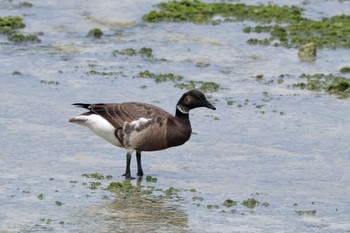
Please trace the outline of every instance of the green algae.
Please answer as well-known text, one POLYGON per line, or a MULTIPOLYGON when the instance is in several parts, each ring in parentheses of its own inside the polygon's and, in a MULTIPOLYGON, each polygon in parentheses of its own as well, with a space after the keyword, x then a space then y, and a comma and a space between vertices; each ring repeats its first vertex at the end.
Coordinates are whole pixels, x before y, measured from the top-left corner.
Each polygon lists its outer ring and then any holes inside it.
POLYGON ((200 90, 205 93, 212 92, 216 92, 220 90, 221 88, 220 84, 213 82, 195 81, 191 80, 187 81, 188 80, 184 81, 184 82, 176 84, 175 87, 188 90, 196 89, 200 90))
MULTIPOLYGON (((86 174, 87 173, 83 174, 80 176, 85 177, 90 179, 99 180, 97 181, 90 181, 89 183, 85 182, 82 183, 83 186, 87 186, 89 189, 94 190, 95 190, 102 186, 102 182, 99 181, 105 180, 109 180, 113 178, 114 177, 110 175, 106 175, 106 176, 100 173, 96 173, 86 174)), ((73 181, 75 182, 70 182, 73 183, 77 183, 77 181, 73 181)))
POLYGON ((271 35, 267 38, 261 39, 249 39, 247 43, 253 44, 268 45, 274 42, 273 46, 298 47, 313 42, 319 48, 350 48, 350 32, 348 29, 350 26, 350 16, 346 15, 341 15, 328 18, 323 18, 322 20, 318 21, 305 18, 301 18, 293 23, 293 21, 286 25, 260 25, 253 27, 247 27, 242 30, 247 33, 253 32, 260 33, 268 33, 271 35))
POLYGON ((37 35, 32 34, 24 35, 20 33, 14 33, 9 35, 8 36, 8 40, 14 42, 18 43, 27 42, 37 42, 35 43, 41 42, 37 35))
POLYGON ((117 73, 113 72, 99 71, 95 70, 91 70, 85 73, 88 75, 98 75, 107 76, 111 76, 117 73))
POLYGON ((14 75, 21 75, 23 74, 19 71, 15 71, 11 74, 14 75))
POLYGON ((128 49, 119 50, 115 50, 111 53, 115 56, 118 54, 122 55, 133 56, 137 55, 137 51, 135 49, 131 48, 126 48, 128 49))
POLYGON ((212 82, 201 82, 201 84, 199 88, 200 91, 201 89, 201 91, 206 93, 207 92, 215 92, 219 90, 220 89, 220 85, 218 83, 212 82))
POLYGON ((208 204, 207 207, 209 209, 219 209, 219 206, 218 205, 208 204))
POLYGON ((223 2, 217 2, 209 3, 196 0, 192 1, 188 0, 182 0, 180 1, 174 1, 164 2, 157 5, 158 9, 154 10, 143 16, 143 20, 149 22, 191 22, 200 24, 207 23, 217 24, 221 22, 248 21, 256 22, 260 25, 246 27, 242 30, 246 33, 266 33, 270 34, 268 38, 258 39, 253 37, 247 41, 248 44, 259 45, 269 45, 273 43, 274 46, 296 47, 313 42, 320 48, 350 48, 350 15, 340 15, 329 18, 324 18, 321 20, 314 20, 302 17, 303 9, 295 6, 280 6, 271 4, 261 5, 249 5, 241 3, 235 4, 223 2), (218 21, 214 16, 220 16, 218 21))
POLYGON ((118 76, 125 77, 124 73, 121 71, 116 72, 114 71, 100 71, 93 69, 90 70, 84 73, 89 76, 118 76))
POLYGON ((254 198, 249 198, 243 201, 242 202, 241 204, 246 207, 250 209, 253 209, 261 203, 254 198))
POLYGON ((297 215, 301 216, 305 215, 314 216, 318 213, 317 212, 316 210, 305 210, 307 211, 301 210, 297 210, 299 211, 294 211, 298 214, 297 215))
POLYGON ((138 52, 138 54, 142 56, 142 57, 151 58, 153 57, 153 52, 151 48, 142 47, 138 52))
POLYGON ((157 182, 157 178, 155 177, 153 177, 149 175, 147 176, 146 177, 146 181, 149 182, 156 183, 157 182))
POLYGON ((171 74, 173 73, 169 73, 167 74, 158 74, 154 76, 155 82, 158 83, 162 82, 171 81, 175 82, 183 80, 183 77, 179 75, 171 74))
POLYGON ((115 194, 120 197, 129 197, 134 195, 139 192, 139 189, 135 186, 134 186, 128 181, 124 181, 126 182, 112 182, 107 186, 106 190, 115 194))
POLYGON ((213 120, 218 121, 220 120, 220 118, 214 115, 205 115, 205 116, 209 117, 213 120))
POLYGON ((260 205, 266 207, 270 206, 271 205, 267 202, 264 202, 260 205))
MULTIPOLYGON (((159 188, 154 186, 154 177, 150 176, 146 176, 145 182, 140 179, 135 182, 127 181, 104 183, 103 181, 109 176, 99 173, 92 173, 90 174, 83 174, 80 176, 87 178, 97 180, 89 183, 91 184, 97 184, 96 189, 108 191, 113 195, 117 202, 122 202, 129 206, 140 207, 141 204, 150 203, 157 203, 165 200, 178 202, 179 201, 185 201, 188 197, 193 204, 199 207, 205 207, 209 210, 218 210, 218 213, 237 213, 237 209, 231 208, 237 206, 239 202, 231 199, 222 200, 221 205, 217 204, 204 204, 205 199, 199 193, 195 188, 185 189, 178 188, 171 186, 167 188, 159 188), (183 194, 185 198, 182 197, 183 194)), ((266 202, 261 203, 254 198, 249 198, 242 201, 241 205, 253 210, 257 206, 269 207, 270 203, 266 202)), ((110 199, 110 195, 104 195, 103 199, 110 199)), ((64 204, 56 200, 58 206, 64 204)), ((261 195, 261 193, 255 193, 251 195, 261 195)), ((308 214, 307 210, 305 213, 308 214)))
POLYGON ((44 80, 40 80, 40 83, 46 85, 51 85, 56 86, 60 85, 60 82, 51 80, 51 81, 44 80))
POLYGON ((55 201, 55 204, 58 206, 62 206, 64 204, 60 201, 55 201))
POLYGON ((304 19, 293 24, 287 25, 287 30, 290 36, 290 44, 295 45, 300 45, 308 43, 313 42, 319 47, 335 48, 344 47, 350 47, 350 38, 349 40, 350 32, 349 28, 350 26, 350 16, 346 15, 342 15, 329 18, 324 18, 320 21, 317 21, 308 19, 304 19))
POLYGON ((341 73, 350 73, 350 67, 342 67, 340 70, 341 73))
POLYGON ((23 24, 23 20, 21 17, 7 16, 5 17, 0 17, 0 33, 3 34, 9 34, 13 33, 18 29, 24 28, 25 26, 24 22, 23 24))
POLYGON ((151 72, 147 70, 145 71, 139 72, 138 77, 143 78, 149 78, 153 79, 156 83, 160 83, 168 81, 176 82, 178 81, 182 81, 183 79, 183 77, 179 75, 176 75, 171 73, 163 74, 164 73, 156 74, 151 72))
POLYGON ((350 80, 348 81, 343 80, 341 81, 340 81, 334 84, 330 84, 328 88, 328 92, 333 93, 343 93, 349 89, 350 85, 350 80))
POLYGON ((180 83, 179 83, 174 86, 180 89, 184 89, 189 90, 196 89, 197 85, 198 87, 198 82, 190 80, 188 81, 187 81, 180 83))
POLYGON ((90 184, 89 189, 94 190, 96 190, 98 187, 102 185, 102 183, 100 182, 90 182, 90 184))
POLYGON ((101 29, 97 28, 94 28, 90 30, 89 31, 87 35, 89 37, 91 37, 98 38, 98 39, 102 37, 103 35, 103 31, 101 29))
POLYGON ((307 74, 303 74, 299 76, 299 78, 306 79, 306 82, 300 82, 293 85, 293 87, 313 91, 320 92, 318 91, 323 91, 330 94, 345 98, 349 96, 350 92, 350 79, 341 76, 337 76, 332 74, 324 75, 326 74, 317 74, 311 75, 307 74))
POLYGON ((220 90, 221 88, 220 84, 210 81, 211 82, 197 81, 189 80, 185 80, 182 76, 170 73, 165 73, 156 74, 146 70, 138 73, 137 77, 142 78, 148 78, 153 79, 156 83, 169 82, 169 81, 175 83, 175 85, 174 86, 180 89, 184 89, 189 90, 196 89, 200 90, 205 93, 212 92, 216 92, 220 90))
POLYGON ((22 1, 24 2, 19 2, 18 7, 21 8, 29 8, 33 7, 33 4, 27 1, 22 1))
POLYGON ((43 195, 42 193, 37 196, 37 197, 39 200, 43 200, 44 198, 44 193, 43 195))
POLYGON ((87 174, 85 173, 81 175, 83 177, 90 178, 98 180, 110 179, 114 178, 110 175, 106 175, 106 176, 100 173, 95 173, 87 174))
POLYGON ((231 199, 227 199, 223 202, 223 206, 228 207, 236 206, 237 205, 237 201, 235 201, 231 199))
MULTIPOLYGON (((97 186, 96 189, 103 191, 108 191, 112 194, 101 197, 104 201, 106 199, 111 200, 111 195, 113 195, 113 199, 115 199, 115 203, 118 203, 127 206, 127 208, 135 208, 139 210, 142 208, 149 208, 143 206, 148 205, 152 206, 158 203, 169 203, 178 202, 182 203, 183 201, 191 203, 199 208, 205 208, 209 211, 215 211, 219 214, 229 213, 233 214, 240 213, 243 215, 249 213, 253 213, 253 209, 258 206, 267 207, 271 204, 264 202, 262 204, 254 198, 249 198, 241 202, 241 205, 249 209, 247 212, 241 206, 242 213, 237 206, 239 202, 231 199, 222 200, 221 204, 215 203, 205 203, 205 198, 200 195, 195 188, 185 189, 177 188, 172 186, 167 188, 159 188, 154 185, 152 181, 153 176, 147 176, 145 180, 140 179, 135 182, 127 181, 104 183, 103 180, 107 176, 100 173, 92 173, 90 174, 82 174, 82 176, 90 179, 101 180, 102 184, 97 186)), ((261 193, 255 193, 251 195, 261 195, 261 193)), ((96 195, 96 190, 91 194, 96 195)), ((306 210, 305 215, 309 214, 306 210)), ((99 184, 99 181, 95 182, 99 184)))
POLYGON ((51 218, 45 219, 46 218, 42 218, 38 220, 40 220, 40 221, 45 223, 46 224, 50 224, 55 220, 49 219, 51 218))
POLYGON ((143 47, 138 50, 138 51, 132 48, 128 48, 121 50, 115 50, 112 52, 113 56, 122 55, 129 56, 133 56, 140 55, 141 57, 148 58, 152 58, 153 56, 153 50, 151 48, 143 47))
POLYGON ((226 101, 226 102, 228 106, 232 106, 234 104, 234 100, 229 99, 227 100, 226 101))
MULTIPOLYGON (((112 182, 104 189, 114 194, 117 198, 130 199, 132 202, 136 197, 139 201, 140 198, 149 200, 150 201, 158 201, 162 199, 169 199, 177 201, 182 199, 180 194, 183 190, 177 188, 171 187, 164 189, 157 189, 153 186, 141 186, 141 181, 139 180, 134 186, 130 181, 118 182, 112 182)), ((154 178, 151 180, 145 180, 149 183, 154 183, 154 178)))
POLYGON ((25 35, 21 33, 18 32, 18 30, 23 28, 26 26, 25 25, 22 18, 21 17, 7 16, 5 17, 0 17, 0 34, 4 34, 7 35, 7 39, 10 41, 17 43, 28 42, 32 42, 36 43, 41 42, 37 35, 31 34, 25 35))
POLYGON ((221 2, 207 3, 196 0, 192 1, 188 0, 183 0, 179 1, 170 1, 166 3, 157 4, 158 10, 154 10, 143 16, 143 20, 150 22, 162 22, 160 21, 176 22, 212 23, 215 22, 214 17, 218 15, 227 19, 225 21, 238 21, 247 20, 269 22, 275 21, 276 22, 286 22, 298 20, 301 16, 302 10, 294 6, 290 7, 286 6, 280 7, 276 5, 261 5, 255 6, 243 4, 242 3, 236 4, 221 2))
POLYGON ((168 197, 179 193, 177 192, 180 192, 180 189, 174 188, 175 187, 170 187, 164 191, 166 195, 167 197, 168 195, 168 197))

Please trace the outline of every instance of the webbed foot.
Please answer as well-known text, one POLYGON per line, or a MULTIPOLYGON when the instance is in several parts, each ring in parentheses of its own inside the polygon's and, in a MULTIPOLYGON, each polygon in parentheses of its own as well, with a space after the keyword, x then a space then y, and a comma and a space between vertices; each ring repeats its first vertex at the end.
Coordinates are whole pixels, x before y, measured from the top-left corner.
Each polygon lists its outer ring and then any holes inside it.
POLYGON ((136 179, 129 174, 126 174, 126 173, 121 176, 125 176, 126 181, 127 180, 131 180, 136 179))
POLYGON ((142 177, 144 174, 142 170, 137 172, 137 176, 138 176, 142 177))

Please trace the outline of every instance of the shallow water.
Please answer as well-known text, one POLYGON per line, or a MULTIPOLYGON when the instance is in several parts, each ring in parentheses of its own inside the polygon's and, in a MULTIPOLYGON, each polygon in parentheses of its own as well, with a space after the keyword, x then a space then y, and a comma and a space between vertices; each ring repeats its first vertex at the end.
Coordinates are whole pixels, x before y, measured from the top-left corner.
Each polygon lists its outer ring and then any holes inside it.
MULTIPOLYGON (((339 74, 339 68, 349 65, 349 49, 319 50, 314 63, 300 63, 296 49, 252 46, 245 43, 252 35, 242 33, 243 26, 251 23, 226 23, 215 26, 171 23, 148 24, 141 21, 141 16, 151 10, 158 1, 104 1, 103 5, 96 1, 49 1, 31 1, 33 8, 15 8, 18 2, 0 1, 0 15, 24 15, 25 33, 43 32, 40 44, 15 44, 8 42, 5 36, 0 36, 0 92, 0 205, 0 232, 249 232, 350 232, 350 171, 349 146, 350 142, 349 101, 325 94, 293 89, 290 85, 299 82, 299 74, 330 73, 339 74), (104 190, 111 181, 124 181, 122 176, 125 166, 125 151, 111 146, 84 128, 66 123, 67 119, 82 112, 69 105, 75 102, 110 102, 139 101, 153 103, 171 112, 183 91, 175 87, 173 82, 156 84, 153 80, 137 78, 137 73, 146 70, 156 73, 173 73, 183 76, 185 80, 216 81, 223 89, 209 94, 218 110, 197 109, 190 113, 194 133, 185 145, 159 152, 144 153, 143 159, 144 173, 158 179, 156 183, 132 180, 132 184, 143 190, 150 186, 159 189, 152 194, 127 198, 104 190), (132 48, 137 50, 143 47, 153 48, 154 59, 146 59, 139 56, 113 56, 111 51, 132 48), (98 173, 114 176, 112 180, 101 180, 101 185, 92 190, 90 185, 97 180, 80 176, 85 174, 98 173), (105 34, 100 40, 86 37, 88 30, 100 27, 105 34), (261 204, 251 210, 240 203, 250 198, 258 200, 261 204), (162 191, 172 187, 178 189, 176 196, 161 199, 162 191), (115 72, 111 75, 88 75, 91 70, 115 72), (222 203, 227 199, 237 200, 237 206, 225 207, 222 203), (251 77, 258 73, 264 74, 262 81, 251 77), (200 62, 210 64, 203 68, 195 65, 200 62), (291 75, 278 81, 281 74, 291 75), (228 105, 226 100, 234 100, 233 105, 228 105), (13 75, 16 70, 22 74, 13 75)), ((344 13, 350 14, 350 2, 317 1, 304 5, 299 0, 294 3, 305 8, 309 17, 319 18, 344 13)), ((132 160, 132 172, 136 173, 136 161, 132 160)), ((258 1, 244 1, 252 4, 258 1)))

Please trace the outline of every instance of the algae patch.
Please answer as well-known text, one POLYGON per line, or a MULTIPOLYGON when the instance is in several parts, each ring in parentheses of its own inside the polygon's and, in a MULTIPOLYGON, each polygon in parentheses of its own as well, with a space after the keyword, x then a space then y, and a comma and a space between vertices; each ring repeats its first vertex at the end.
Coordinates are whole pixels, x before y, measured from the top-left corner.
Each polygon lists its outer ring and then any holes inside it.
POLYGON ((111 179, 114 177, 110 175, 106 175, 106 176, 100 173, 95 173, 87 174, 85 173, 81 175, 83 177, 95 179, 100 180, 107 179, 111 179))
POLYGON ((346 73, 350 73, 350 67, 342 67, 340 70, 340 72, 345 74, 346 73))
POLYGON ((98 38, 98 39, 102 37, 103 35, 103 31, 101 29, 97 28, 94 28, 90 30, 89 31, 87 35, 89 37, 91 37, 98 38))
POLYGON ((8 40, 16 43, 29 42, 40 42, 40 40, 37 35, 32 34, 24 35, 17 30, 21 29, 25 27, 25 25, 22 18, 21 17, 7 16, 5 17, 0 17, 0 34, 3 34, 7 35, 8 40))
POLYGON ((149 175, 147 176, 146 177, 146 181, 149 182, 156 183, 157 182, 157 178, 155 177, 153 177, 149 175))
POLYGON ((122 55, 133 56, 137 55, 137 51, 136 50, 131 48, 127 48, 127 49, 122 50, 118 51, 120 50, 115 50, 113 51, 113 55, 116 56, 118 54, 122 55))
POLYGON ((350 79, 341 76, 337 76, 332 74, 324 75, 326 74, 317 74, 311 75, 307 74, 303 74, 299 76, 299 78, 307 80, 304 82, 300 82, 293 85, 293 87, 313 91, 324 91, 330 94, 336 95, 344 98, 349 96, 350 92, 350 79))
POLYGON ((264 25, 260 25, 244 28, 243 31, 247 33, 253 32, 258 33, 268 33, 271 35, 267 38, 259 39, 251 39, 247 42, 251 44, 268 45, 273 44, 274 46, 297 47, 302 46, 306 44, 313 43, 320 48, 350 48, 350 32, 348 29, 350 26, 350 16, 346 15, 341 15, 328 18, 324 18, 320 21, 304 18, 298 18, 297 20, 289 22, 283 22, 286 24, 264 25))
POLYGON ((245 206, 250 209, 253 209, 261 203, 254 198, 249 198, 247 199, 241 202, 243 203, 240 203, 244 206, 245 206))
POLYGON ((12 34, 8 36, 8 40, 14 42, 18 43, 25 42, 39 42, 41 41, 36 35, 32 34, 24 35, 20 33, 15 33, 13 34, 12 34))
POLYGON ((176 84, 174 86, 181 89, 185 89, 189 90, 194 89, 198 89, 205 93, 211 92, 215 92, 220 91, 221 87, 218 83, 210 81, 209 82, 199 81, 188 80, 184 80, 184 77, 171 73, 162 73, 158 74, 150 72, 149 70, 145 70, 138 73, 139 74, 135 77, 142 78, 147 78, 152 79, 157 83, 168 82, 172 82, 176 84))
POLYGON ((24 25, 23 20, 21 17, 8 16, 6 17, 0 17, 0 33, 3 34, 10 34, 14 32, 16 31, 14 30, 20 29, 25 27, 25 23, 24 25))
POLYGON ((138 189, 129 182, 127 181, 123 182, 112 182, 107 186, 106 190, 107 190, 113 193, 118 195, 129 196, 138 191, 138 189))
POLYGON ((55 204, 58 206, 62 206, 63 204, 63 202, 59 201, 55 201, 55 204))
POLYGON ((7 35, 7 39, 10 41, 18 43, 27 42, 40 42, 40 40, 37 35, 32 34, 24 35, 17 30, 24 28, 26 26, 23 22, 23 18, 16 16, 17 17, 11 16, 7 16, 5 17, 0 17, 0 34, 4 34, 7 35))
POLYGON ((237 201, 235 201, 231 199, 227 199, 223 202, 223 206, 228 207, 236 206, 237 205, 237 201))
POLYGON ((192 1, 188 0, 182 0, 180 1, 174 1, 164 2, 157 5, 158 9, 150 12, 143 16, 143 20, 149 22, 159 22, 163 21, 170 22, 190 22, 202 24, 205 23, 218 24, 222 22, 249 21, 257 22, 258 26, 250 26, 243 29, 244 33, 268 33, 271 35, 267 38, 252 38, 247 41, 249 44, 270 45, 290 47, 298 47, 305 44, 313 42, 320 48, 350 48, 350 32, 348 29, 350 26, 350 16, 346 15, 340 15, 329 18, 324 18, 318 21, 302 17, 303 9, 295 6, 282 6, 271 4, 261 5, 249 5, 241 3, 234 4, 223 2, 215 2, 209 3, 196 0, 192 1))
POLYGON ((10 35, 6 38, 10 41, 18 43, 24 42, 28 42, 39 43, 41 41, 37 35, 30 34, 26 35, 24 35, 20 33, 15 33, 10 35))
POLYGON ((33 4, 27 1, 22 1, 24 2, 19 2, 18 7, 19 8, 29 8, 33 7, 33 4))
POLYGON ((161 74, 163 73, 157 74, 153 73, 147 70, 145 71, 139 72, 138 77, 143 78, 149 78, 153 79, 156 83, 167 82, 165 81, 170 81, 175 82, 184 80, 183 79, 183 77, 179 75, 171 74, 173 73, 161 74))
POLYGON ((143 47, 138 50, 138 51, 132 48, 128 48, 121 50, 115 50, 112 52, 113 56, 121 55, 130 56, 140 55, 141 57, 148 58, 152 58, 153 56, 153 50, 151 48, 143 47))
POLYGON ((273 21, 282 22, 294 21, 301 18, 302 10, 294 6, 290 7, 286 6, 280 7, 276 5, 260 5, 256 6, 243 4, 242 3, 236 4, 221 2, 207 3, 196 0, 192 1, 188 0, 184 0, 180 1, 170 1, 166 3, 161 3, 156 6, 160 9, 149 12, 143 16, 143 20, 150 22, 158 22, 162 21, 177 22, 211 23, 216 23, 214 16, 218 15, 222 17, 227 21, 238 21, 247 20, 269 22, 273 21))
POLYGON ((302 210, 294 211, 298 214, 297 215, 301 216, 306 215, 310 216, 314 216, 318 213, 317 212, 316 210, 304 210, 306 211, 302 210))
POLYGON ((44 193, 43 195, 42 193, 37 196, 37 197, 39 200, 43 200, 44 198, 44 193))

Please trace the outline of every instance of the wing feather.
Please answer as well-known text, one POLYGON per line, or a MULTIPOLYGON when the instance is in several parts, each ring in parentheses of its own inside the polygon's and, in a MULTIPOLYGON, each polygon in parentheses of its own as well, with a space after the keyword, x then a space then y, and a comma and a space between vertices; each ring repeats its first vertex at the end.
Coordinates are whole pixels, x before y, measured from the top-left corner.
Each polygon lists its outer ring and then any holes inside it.
POLYGON ((89 107, 90 111, 103 117, 109 122, 116 128, 122 128, 125 122, 130 122, 138 119, 141 117, 146 118, 165 117, 172 116, 171 114, 158 107, 154 106, 155 105, 133 102, 126 102, 128 103, 114 104, 91 104, 89 107))

